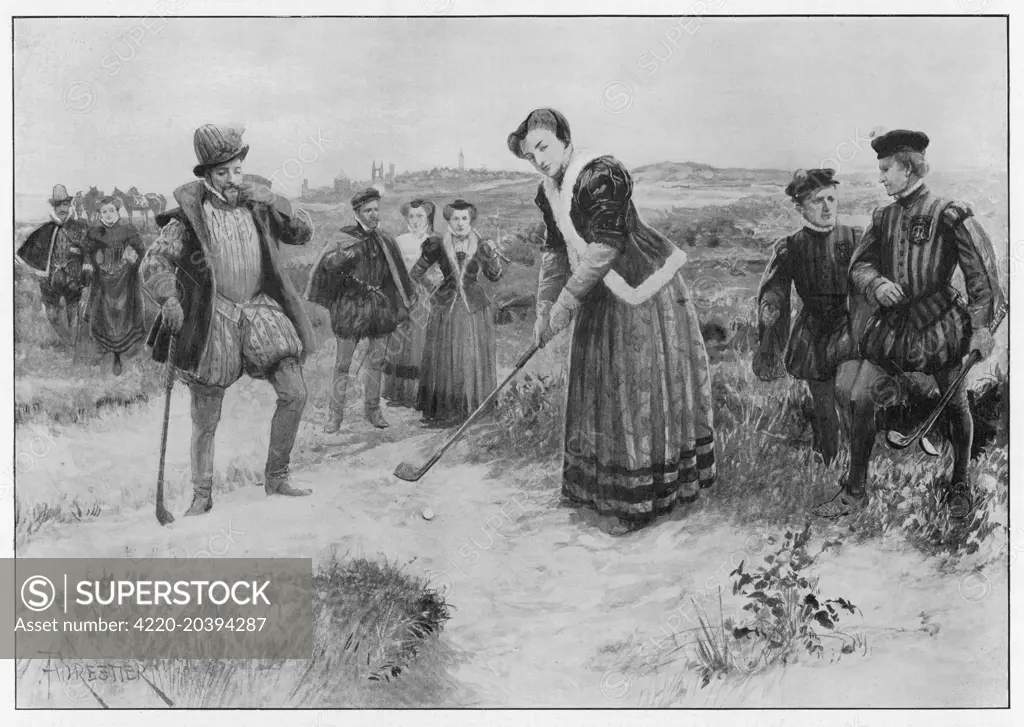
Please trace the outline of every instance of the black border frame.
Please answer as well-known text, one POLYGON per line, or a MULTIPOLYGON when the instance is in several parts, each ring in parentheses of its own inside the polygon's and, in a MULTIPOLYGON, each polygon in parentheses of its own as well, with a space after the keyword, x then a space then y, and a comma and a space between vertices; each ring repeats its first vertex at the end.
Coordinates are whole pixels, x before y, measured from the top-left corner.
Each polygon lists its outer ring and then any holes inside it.
MULTIPOLYGON (((611 707, 445 707, 435 708, 413 707, 377 708, 347 707, 343 708, 287 707, 254 708, 234 707, 216 708, 174 707, 171 712, 346 712, 355 711, 408 712, 444 712, 448 711, 489 712, 690 712, 968 712, 1008 711, 1013 707, 1013 671, 1011 647, 1013 640, 1013 572, 1008 560, 1007 635, 1007 707, 895 707, 757 708, 749 707, 727 708, 697 707, 675 708, 611 707)), ((445 14, 439 15, 286 15, 175 15, 173 19, 232 19, 236 18, 295 19, 341 18, 348 19, 416 19, 421 20, 463 18, 499 20, 505 18, 658 18, 708 17, 737 19, 770 17, 815 18, 901 18, 970 17, 1005 18, 1007 44, 1007 201, 1012 201, 1012 84, 1010 13, 880 13, 844 13, 672 14, 661 13, 639 14, 634 13, 485 15, 445 14)), ((43 19, 51 20, 136 18, 141 15, 11 15, 11 130, 16 122, 14 113, 16 75, 14 69, 15 31, 18 20, 43 19)), ((95 708, 60 708, 17 707, 17 683, 14 679, 14 712, 42 712, 61 713, 94 712, 95 708)), ((15 203, 14 164, 16 145, 11 134, 11 241, 16 229, 13 212, 15 203)), ((1007 531, 1012 532, 1012 466, 1007 460, 1007 531)), ((166 712, 164 708, 107 707, 116 712, 166 712)), ((1013 370, 1012 346, 1007 346, 1007 387, 1010 394, 1010 374, 1013 370)), ((13 344, 10 350, 12 375, 10 385, 11 401, 14 396, 15 355, 13 344)), ((1010 248, 1013 211, 1011 203, 1007 210, 1007 244, 1010 248)), ((17 499, 17 468, 11 467, 13 500, 17 499)), ((14 273, 12 268, 10 294, 11 312, 15 311, 14 273)), ((12 463, 16 463, 18 445, 12 436, 11 445, 12 463)), ((1007 292, 1007 327, 1011 319, 1009 311, 1012 287, 1007 292)), ((1006 432, 1012 443, 1012 408, 1006 432)), ((16 530, 12 536, 13 558, 17 559, 16 530)), ((18 322, 12 317, 12 330, 16 332, 18 322)))

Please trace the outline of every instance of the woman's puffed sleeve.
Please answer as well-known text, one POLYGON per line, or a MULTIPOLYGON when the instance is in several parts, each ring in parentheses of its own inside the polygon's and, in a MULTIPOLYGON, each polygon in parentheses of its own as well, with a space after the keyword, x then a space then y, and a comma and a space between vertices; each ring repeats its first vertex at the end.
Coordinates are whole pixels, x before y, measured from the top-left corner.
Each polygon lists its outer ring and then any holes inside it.
POLYGON ((574 200, 585 222, 586 252, 577 263, 559 298, 568 309, 577 306, 584 296, 599 283, 612 268, 616 260, 625 248, 628 237, 627 216, 631 202, 632 182, 627 170, 613 157, 601 157, 584 166, 574 192, 574 200))
POLYGON ((583 217, 588 221, 589 243, 597 242, 608 245, 620 251, 624 248, 628 234, 627 219, 633 188, 632 179, 623 165, 612 157, 600 157, 586 166, 580 174, 575 200, 583 217))

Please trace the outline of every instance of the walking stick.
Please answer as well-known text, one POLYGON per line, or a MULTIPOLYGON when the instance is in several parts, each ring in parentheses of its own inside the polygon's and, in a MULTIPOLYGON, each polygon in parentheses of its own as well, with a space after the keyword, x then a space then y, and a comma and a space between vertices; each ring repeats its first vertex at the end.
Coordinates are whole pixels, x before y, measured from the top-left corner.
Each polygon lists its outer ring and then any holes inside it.
MULTIPOLYGON (((923 437, 933 427, 947 405, 959 389, 972 367, 981 360, 981 354, 973 350, 963 365, 959 374, 943 395, 933 411, 925 421, 908 435, 904 435, 894 429, 887 432, 886 439, 889 445, 896 449, 904 449, 923 437)), ((994 333, 1007 314, 1007 307, 1004 307, 998 314, 988 329, 994 333)))
POLYGON ((513 369, 498 386, 494 389, 474 412, 461 426, 441 447, 437 449, 426 463, 418 468, 413 464, 406 462, 401 462, 394 472, 394 476, 406 481, 414 482, 419 480, 463 434, 470 425, 483 414, 504 387, 525 365, 540 348, 535 342, 526 353, 522 356, 513 369))
POLYGON ((174 522, 174 518, 164 505, 164 477, 166 450, 168 433, 171 397, 174 381, 174 362, 177 340, 177 333, 172 333, 170 338, 165 369, 165 397, 160 448, 158 477, 156 488, 156 507, 155 512, 158 522, 163 526, 174 522))
POLYGON ((91 294, 91 285, 84 290, 79 307, 78 318, 73 346, 73 364, 77 364, 79 353, 79 349, 83 320, 88 310, 88 301, 91 294))

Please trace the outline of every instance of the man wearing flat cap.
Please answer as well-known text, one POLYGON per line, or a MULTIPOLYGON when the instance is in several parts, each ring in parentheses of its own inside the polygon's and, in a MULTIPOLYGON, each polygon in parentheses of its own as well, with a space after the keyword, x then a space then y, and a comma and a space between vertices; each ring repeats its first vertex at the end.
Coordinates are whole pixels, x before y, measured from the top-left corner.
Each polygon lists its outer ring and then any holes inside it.
POLYGON ((380 412, 380 391, 388 337, 407 319, 415 297, 414 288, 399 247, 394 239, 380 228, 380 192, 370 187, 350 199, 356 222, 340 229, 328 242, 314 266, 306 291, 306 299, 328 309, 337 344, 336 362, 325 433, 336 433, 343 422, 349 372, 354 352, 361 339, 368 339, 364 378, 364 415, 373 426, 386 429, 389 425, 380 412))
POLYGON ((753 372, 762 380, 772 380, 788 374, 808 382, 815 410, 817 448, 828 466, 839 453, 840 423, 836 400, 836 376, 840 366, 848 367, 854 356, 847 307, 847 277, 849 262, 862 230, 837 223, 837 183, 832 169, 797 170, 785 191, 805 220, 801 229, 776 243, 773 255, 763 275, 758 292, 759 328, 759 348, 753 359, 753 372), (791 326, 790 304, 791 291, 794 286, 803 306, 791 326))
POLYGON ((72 341, 74 332, 79 324, 79 306, 85 286, 89 283, 92 267, 83 263, 83 241, 88 228, 87 222, 79 219, 71 197, 63 184, 54 185, 50 200, 49 221, 32 232, 16 253, 16 262, 31 272, 39 281, 41 295, 46 315, 58 336, 68 342, 72 341), (62 298, 64 302, 63 316, 61 309, 62 298))
MULTIPOLYGON (((894 202, 873 211, 871 225, 853 252, 849 276, 852 332, 861 362, 850 390, 852 423, 850 469, 843 488, 834 499, 815 508, 816 514, 834 518, 860 508, 867 502, 868 469, 876 433, 874 392, 881 377, 916 372, 934 377, 941 393, 946 393, 960 371, 963 357, 973 350, 988 357, 994 345, 989 327, 1004 305, 992 244, 967 203, 938 197, 923 182, 929 168, 924 154, 930 139, 920 131, 897 130, 875 137, 871 142, 879 160, 879 179, 894 202), (950 284, 957 267, 963 272, 967 300, 950 284)), ((973 436, 973 422, 965 389, 959 387, 949 405, 954 470, 944 485, 944 499, 955 517, 965 517, 971 508, 972 496, 968 470, 973 436)))
POLYGON ((290 458, 307 395, 300 365, 315 348, 315 338, 301 300, 278 257, 280 244, 307 244, 312 233, 305 221, 294 215, 289 201, 244 178, 242 166, 250 146, 242 143, 241 130, 209 124, 196 129, 193 146, 199 163, 192 169, 197 179, 173 191, 178 207, 156 217, 162 233, 147 252, 139 269, 148 291, 162 308, 148 338, 155 361, 166 362, 172 336, 177 336, 173 363, 190 389, 192 418, 191 465, 194 496, 187 515, 200 515, 212 509, 214 439, 226 389, 244 374, 271 382, 278 396, 272 421, 264 487, 267 495, 298 496, 310 494, 310 490, 294 488, 289 481, 290 458))

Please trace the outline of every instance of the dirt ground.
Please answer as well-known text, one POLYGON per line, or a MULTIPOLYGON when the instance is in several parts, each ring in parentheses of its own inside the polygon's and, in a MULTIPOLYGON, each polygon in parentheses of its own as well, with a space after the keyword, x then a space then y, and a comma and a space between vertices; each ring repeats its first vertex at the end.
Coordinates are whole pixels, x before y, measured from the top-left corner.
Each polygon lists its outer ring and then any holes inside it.
MULTIPOLYGON (((822 556, 818 567, 822 595, 849 597, 863 612, 843 625, 863 638, 865 648, 836 662, 811 658, 766 675, 711 683, 704 689, 687 663, 696 623, 690 595, 723 591, 725 611, 735 607, 728 574, 742 559, 755 560, 767 552, 766 532, 734 527, 721 515, 680 513, 636 535, 613 539, 557 503, 557 462, 539 463, 528 471, 464 462, 465 448, 457 447, 418 483, 403 482, 390 474, 401 460, 423 461, 445 434, 418 428, 418 415, 407 409, 388 409, 392 429, 372 430, 354 408, 339 435, 323 435, 317 421, 304 422, 297 447, 320 461, 299 466, 296 483, 314 488, 313 496, 294 500, 266 499, 262 489, 248 484, 246 471, 261 469, 266 440, 241 424, 253 421, 268 429, 274 394, 267 385, 248 381, 229 391, 217 444, 218 479, 236 484, 231 492, 217 494, 211 514, 186 519, 189 422, 187 392, 179 386, 172 403, 168 458, 175 524, 159 528, 149 506, 127 508, 81 524, 48 525, 19 550, 20 557, 206 557, 326 557, 331 554, 386 558, 437 584, 455 608, 443 634, 460 658, 451 676, 462 688, 458 706, 707 706, 788 707, 863 706, 867 694, 873 707, 977 707, 1006 705, 1006 578, 988 571, 973 577, 941 573, 937 564, 898 539, 846 545, 838 554, 822 556), (623 658, 629 651, 645 654, 639 661, 623 658), (436 515, 429 522, 421 514, 428 506, 436 515)), ((156 457, 160 420, 157 403, 119 414, 91 432, 53 431, 54 451, 18 484, 27 491, 47 480, 94 478, 99 485, 152 491, 156 457)), ((19 684, 20 705, 81 706, 63 690, 44 691, 44 674, 33 668, 19 684)), ((152 702, 153 694, 122 694, 118 707, 152 702)))

